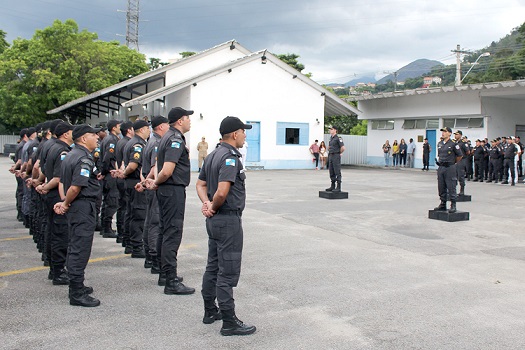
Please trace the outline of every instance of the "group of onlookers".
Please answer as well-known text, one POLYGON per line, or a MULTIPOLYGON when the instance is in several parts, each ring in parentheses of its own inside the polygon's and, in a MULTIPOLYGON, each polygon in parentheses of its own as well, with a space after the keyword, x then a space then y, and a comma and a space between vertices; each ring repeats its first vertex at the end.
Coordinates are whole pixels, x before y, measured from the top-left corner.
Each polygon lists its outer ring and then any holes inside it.
POLYGON ((408 145, 402 137, 398 145, 398 140, 394 140, 393 144, 391 146, 389 140, 386 140, 382 147, 382 150, 384 154, 385 167, 390 167, 390 156, 392 156, 392 167, 398 167, 413 168, 414 164, 416 145, 411 137, 410 139, 408 145))
POLYGON ((325 168, 328 169, 328 162, 327 164, 328 156, 328 150, 326 146, 324 140, 323 142, 322 140, 320 144, 317 143, 320 142, 316 139, 309 149, 311 154, 313 155, 313 159, 312 159, 315 164, 315 169, 319 171, 319 164, 321 169, 325 168))

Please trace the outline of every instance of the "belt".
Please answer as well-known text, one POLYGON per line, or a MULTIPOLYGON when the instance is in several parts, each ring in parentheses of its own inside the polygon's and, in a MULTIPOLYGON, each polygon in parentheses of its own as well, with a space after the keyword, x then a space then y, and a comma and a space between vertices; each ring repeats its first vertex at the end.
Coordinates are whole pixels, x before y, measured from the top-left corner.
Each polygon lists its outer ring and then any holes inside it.
POLYGON ((217 214, 226 215, 235 215, 242 216, 242 212, 241 210, 223 209, 219 209, 217 213, 217 214))
POLYGON ((97 201, 97 197, 89 197, 81 196, 83 197, 78 197, 74 199, 77 200, 82 200, 95 202, 97 201))
POLYGON ((509 158, 510 157, 505 157, 504 159, 513 160, 514 158, 515 157, 511 157, 509 158))

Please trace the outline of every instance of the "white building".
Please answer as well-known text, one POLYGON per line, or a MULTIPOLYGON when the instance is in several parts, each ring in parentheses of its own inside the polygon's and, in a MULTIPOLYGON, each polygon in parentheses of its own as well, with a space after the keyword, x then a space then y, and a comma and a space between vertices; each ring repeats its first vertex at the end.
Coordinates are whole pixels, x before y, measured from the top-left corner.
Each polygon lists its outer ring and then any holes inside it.
POLYGON ((193 171, 197 169, 197 144, 204 135, 211 149, 221 136, 218 131, 221 120, 228 115, 236 116, 254 126, 247 133, 248 149, 247 166, 271 169, 298 169, 311 167, 311 157, 308 149, 313 140, 324 138, 324 116, 360 114, 358 110, 265 50, 252 53, 235 41, 231 41, 158 69, 135 77, 72 102, 48 112, 52 114, 56 113, 88 115, 92 125, 106 122, 112 118, 134 120, 145 116, 166 115, 171 108, 178 106, 196 111, 192 118, 192 129, 186 136, 189 145, 193 171))
POLYGON ((422 145, 424 137, 428 138, 433 150, 430 157, 430 164, 434 165, 436 145, 441 135, 440 128, 447 126, 455 131, 460 130, 471 140, 482 139, 486 137, 490 140, 502 136, 516 135, 525 136, 525 118, 523 114, 525 107, 525 80, 420 89, 356 97, 360 112, 359 119, 368 120, 367 159, 369 164, 384 165, 384 159, 381 147, 387 139, 392 143, 395 139, 399 142, 403 137, 407 143, 411 137, 416 142, 415 167, 422 167, 422 145))

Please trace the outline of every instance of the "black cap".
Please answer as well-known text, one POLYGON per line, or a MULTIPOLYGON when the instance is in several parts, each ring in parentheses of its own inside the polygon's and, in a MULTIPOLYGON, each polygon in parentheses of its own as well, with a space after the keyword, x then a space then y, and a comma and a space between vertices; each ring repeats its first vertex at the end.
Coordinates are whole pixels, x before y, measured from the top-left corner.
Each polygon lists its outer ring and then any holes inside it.
POLYGON ((100 129, 96 128, 94 128, 86 124, 82 124, 74 127, 73 132, 73 139, 75 140, 79 138, 87 133, 96 133, 100 131, 100 129))
POLYGON ((107 125, 107 129, 111 132, 112 129, 116 126, 122 123, 122 121, 114 119, 112 119, 108 121, 107 125))
POLYGON ((251 129, 252 125, 248 124, 244 124, 239 118, 231 116, 228 116, 222 120, 220 125, 220 129, 219 130, 221 135, 225 135, 235 131, 239 129, 251 129))
POLYGON ((476 139, 475 143, 476 142, 481 142, 481 140, 480 139, 476 139))
POLYGON ((147 121, 143 120, 138 120, 134 122, 133 127, 133 128, 135 131, 146 126, 149 126, 149 123, 147 121))
POLYGON ((68 123, 62 122, 56 126, 54 130, 54 134, 58 137, 62 136, 62 135, 70 130, 74 130, 74 126, 68 123))
POLYGON ((508 138, 505 136, 500 137, 503 139, 504 139, 508 138))
POLYGON ((168 123, 168 119, 162 116, 154 116, 151 121, 151 124, 152 128, 155 128, 160 125, 164 123, 168 123))
POLYGON ((126 121, 122 123, 121 124, 121 132, 123 136, 125 136, 129 130, 133 128, 133 123, 130 121, 126 121))
POLYGON ((458 134, 463 135, 462 131, 460 130, 456 130, 458 131, 454 132, 454 134, 458 134))
POLYGON ((96 125, 95 128, 99 129, 99 132, 104 132, 108 129, 107 128, 101 125, 96 125))
POLYGON ((171 109, 168 115, 168 119, 170 124, 175 122, 184 116, 188 116, 193 114, 195 112, 191 110, 186 110, 180 107, 176 107, 171 109))
POLYGON ((29 137, 38 130, 34 127, 31 127, 27 129, 26 136, 29 137))
POLYGON ((424 140, 428 140, 428 138, 424 138, 424 140))
POLYGON ((328 128, 330 129, 334 129, 338 131, 340 130, 339 126, 337 125, 332 125, 328 128))
POLYGON ((27 135, 28 128, 27 130, 27 128, 23 128, 20 132, 20 138, 22 138, 27 135))
POLYGON ((440 129, 440 131, 444 131, 452 133, 452 131, 450 127, 444 127, 440 129))

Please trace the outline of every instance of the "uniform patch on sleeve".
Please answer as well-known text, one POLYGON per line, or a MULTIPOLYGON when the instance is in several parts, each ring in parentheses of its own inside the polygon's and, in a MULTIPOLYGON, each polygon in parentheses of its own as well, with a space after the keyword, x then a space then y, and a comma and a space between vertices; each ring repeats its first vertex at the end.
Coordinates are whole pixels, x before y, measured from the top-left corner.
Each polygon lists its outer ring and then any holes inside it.
POLYGON ((109 144, 109 148, 115 148, 115 144, 111 143, 109 144))
POLYGON ((87 169, 81 169, 80 174, 81 176, 88 177, 90 176, 90 171, 87 169))
POLYGON ((175 141, 171 143, 171 148, 178 148, 176 149, 180 148, 181 145, 180 142, 177 142, 175 141))
POLYGON ((140 158, 140 154, 141 153, 137 152, 135 154, 134 152, 133 158, 136 160, 140 158))
POLYGON ((33 147, 33 152, 36 152, 38 148, 39 147, 33 147))
POLYGON ((457 147, 455 148, 459 150, 460 149, 459 145, 454 146, 457 147))
POLYGON ((67 154, 67 152, 62 152, 60 156, 61 161, 63 161, 65 158, 67 154))
POLYGON ((141 152, 142 151, 142 147, 138 146, 135 146, 134 149, 135 152, 141 152))
POLYGON ((157 153, 158 149, 158 148, 156 145, 154 148, 154 152, 157 153))
POLYGON ((236 164, 236 160, 234 159, 226 159, 225 163, 227 167, 228 166, 235 166, 236 164))

